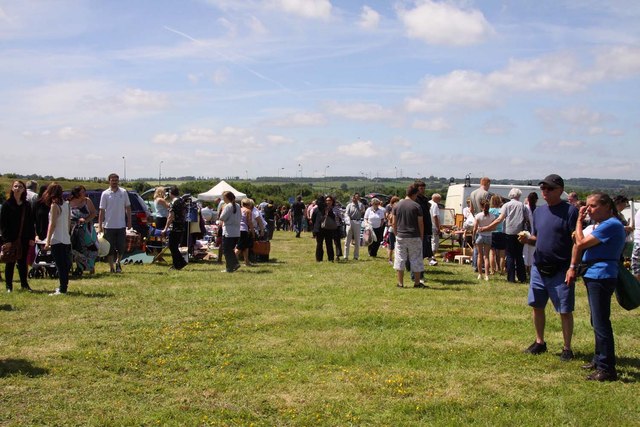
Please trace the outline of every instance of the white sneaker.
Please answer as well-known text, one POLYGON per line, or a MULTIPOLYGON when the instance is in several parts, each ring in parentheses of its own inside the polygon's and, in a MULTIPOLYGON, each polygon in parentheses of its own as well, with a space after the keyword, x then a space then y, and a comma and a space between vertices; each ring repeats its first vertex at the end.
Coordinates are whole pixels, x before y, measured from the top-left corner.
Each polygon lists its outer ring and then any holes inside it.
POLYGON ((484 280, 487 281, 489 281, 489 276, 487 275, 486 274, 484 280))
POLYGON ((49 296, 54 296, 63 295, 65 294, 59 291, 61 290, 57 289, 56 288, 55 292, 49 294, 49 296))
POLYGON ((429 263, 430 266, 434 266, 438 265, 438 264, 437 260, 433 259, 431 259, 429 263))

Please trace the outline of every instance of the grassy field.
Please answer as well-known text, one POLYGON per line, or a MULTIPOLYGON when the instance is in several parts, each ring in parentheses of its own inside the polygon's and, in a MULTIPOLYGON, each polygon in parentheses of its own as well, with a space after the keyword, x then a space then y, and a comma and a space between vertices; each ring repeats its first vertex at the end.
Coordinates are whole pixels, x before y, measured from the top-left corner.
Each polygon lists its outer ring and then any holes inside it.
POLYGON ((0 425, 267 425, 325 426, 362 425, 409 426, 436 425, 638 425, 640 385, 640 311, 626 312, 615 305, 613 317, 621 381, 601 384, 585 381, 580 365, 591 359, 593 340, 584 288, 578 288, 574 348, 578 360, 560 363, 561 337, 559 319, 548 308, 547 339, 550 352, 536 357, 521 353, 534 337, 526 300, 527 286, 509 284, 500 277, 479 284, 469 266, 446 264, 428 268, 426 289, 396 289, 393 271, 384 258, 370 259, 365 253, 357 263, 315 263, 313 240, 306 235, 301 239, 280 231, 272 243, 272 262, 231 274, 220 274, 221 266, 214 263, 193 263, 179 273, 160 265, 126 266, 124 275, 109 275, 101 264, 97 276, 71 282, 69 296, 49 297, 57 282, 47 279, 31 280, 35 293, 14 292, 0 295, 0 425))

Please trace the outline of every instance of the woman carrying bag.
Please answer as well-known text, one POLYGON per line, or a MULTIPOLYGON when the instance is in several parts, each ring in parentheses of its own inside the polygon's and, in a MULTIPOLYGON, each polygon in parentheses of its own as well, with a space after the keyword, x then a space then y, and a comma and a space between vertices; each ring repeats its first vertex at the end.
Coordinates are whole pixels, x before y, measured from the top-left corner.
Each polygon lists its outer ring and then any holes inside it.
POLYGON ((315 256, 317 262, 322 262, 324 254, 323 244, 326 246, 327 258, 330 262, 334 262, 334 255, 333 241, 334 235, 337 229, 337 222, 333 208, 335 203, 333 196, 326 196, 326 198, 319 198, 317 202, 317 206, 313 212, 312 217, 314 235, 316 239, 316 247, 315 256))
POLYGON ((586 380, 605 381, 617 381, 616 362, 613 331, 610 319, 611 299, 618 282, 618 274, 619 262, 625 242, 625 228, 616 215, 616 208, 611 198, 605 193, 594 193, 587 198, 587 206, 581 207, 576 227, 575 238, 576 248, 579 253, 583 252, 582 263, 587 267, 583 277, 587 292, 591 315, 591 323, 593 327, 595 336, 595 353, 591 362, 582 367, 594 371, 586 380), (593 231, 585 236, 583 229, 583 223, 587 214, 594 224, 593 231))
POLYGON ((26 187, 23 181, 17 180, 13 183, 6 202, 2 204, 0 216, 0 228, 4 247, 9 250, 15 251, 15 259, 5 263, 5 278, 6 288, 9 293, 13 291, 13 283, 14 271, 16 264, 18 269, 22 290, 31 291, 27 278, 28 276, 27 256, 28 248, 35 245, 35 233, 34 220, 30 203, 26 201, 26 187))

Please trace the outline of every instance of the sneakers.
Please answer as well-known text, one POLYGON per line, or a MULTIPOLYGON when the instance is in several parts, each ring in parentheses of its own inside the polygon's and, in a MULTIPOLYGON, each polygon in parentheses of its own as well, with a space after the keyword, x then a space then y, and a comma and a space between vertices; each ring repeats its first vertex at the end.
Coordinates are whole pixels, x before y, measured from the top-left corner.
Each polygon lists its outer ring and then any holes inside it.
POLYGON ((563 349, 560 356, 560 360, 566 362, 571 360, 575 357, 573 352, 569 349, 563 349))
POLYGON ((546 342, 541 344, 534 341, 534 343, 524 350, 524 353, 526 353, 534 355, 538 355, 547 352, 547 347, 546 342))
POLYGON ((431 266, 435 266, 439 264, 438 263, 437 260, 432 258, 429 262, 430 267, 431 266))
POLYGON ((604 382, 605 381, 615 381, 618 379, 616 370, 608 371, 599 369, 585 378, 588 380, 604 382))
POLYGON ((55 290, 55 292, 49 294, 49 296, 54 296, 65 295, 65 293, 61 292, 59 288, 55 290))

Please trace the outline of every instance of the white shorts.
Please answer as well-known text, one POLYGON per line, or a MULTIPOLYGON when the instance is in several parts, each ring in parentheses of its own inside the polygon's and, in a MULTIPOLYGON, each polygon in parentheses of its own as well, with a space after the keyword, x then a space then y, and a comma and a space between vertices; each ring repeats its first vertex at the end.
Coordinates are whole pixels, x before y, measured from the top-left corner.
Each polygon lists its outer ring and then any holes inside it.
POLYGON ((394 269, 400 271, 404 271, 406 263, 409 260, 411 271, 414 272, 420 272, 424 271, 424 266, 422 252, 422 240, 418 237, 406 238, 396 237, 394 269))

